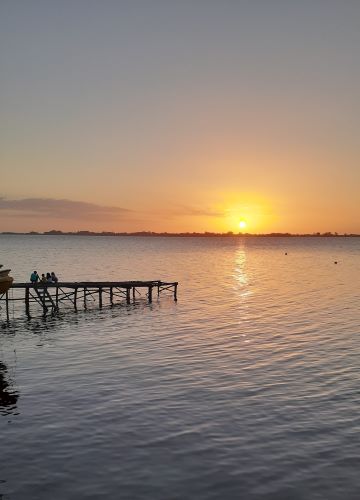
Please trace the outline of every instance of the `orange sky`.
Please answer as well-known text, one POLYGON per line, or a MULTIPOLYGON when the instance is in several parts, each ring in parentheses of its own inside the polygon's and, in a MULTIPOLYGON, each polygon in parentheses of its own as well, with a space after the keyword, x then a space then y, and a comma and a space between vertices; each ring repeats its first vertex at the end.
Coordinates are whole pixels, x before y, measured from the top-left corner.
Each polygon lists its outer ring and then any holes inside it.
POLYGON ((360 38, 360 3, 329 5, 324 9, 322 3, 248 2, 209 3, 206 8, 182 1, 171 5, 154 0, 150 7, 148 2, 100 3, 53 6, 31 1, 23 5, 10 2, 3 6, 0 19, 2 131, 0 135, 0 231, 60 230, 163 231, 239 231, 239 221, 245 221, 247 232, 360 232, 360 205, 357 198, 360 179, 358 138, 360 97, 360 69, 356 63, 360 38))

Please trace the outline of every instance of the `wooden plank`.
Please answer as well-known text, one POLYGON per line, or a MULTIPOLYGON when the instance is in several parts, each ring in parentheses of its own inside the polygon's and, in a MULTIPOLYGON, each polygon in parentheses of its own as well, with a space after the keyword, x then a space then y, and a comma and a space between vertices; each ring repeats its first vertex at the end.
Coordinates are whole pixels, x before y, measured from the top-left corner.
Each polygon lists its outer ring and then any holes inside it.
POLYGON ((172 284, 170 283, 165 283, 158 280, 149 280, 147 281, 102 281, 98 282, 94 281, 68 282, 64 282, 40 284, 25 283, 21 282, 18 283, 16 282, 12 284, 11 288, 25 288, 27 287, 35 289, 43 289, 61 287, 65 288, 88 287, 107 287, 107 288, 111 287, 126 288, 134 286, 141 288, 141 287, 145 288, 149 286, 154 286, 159 284, 172 284))

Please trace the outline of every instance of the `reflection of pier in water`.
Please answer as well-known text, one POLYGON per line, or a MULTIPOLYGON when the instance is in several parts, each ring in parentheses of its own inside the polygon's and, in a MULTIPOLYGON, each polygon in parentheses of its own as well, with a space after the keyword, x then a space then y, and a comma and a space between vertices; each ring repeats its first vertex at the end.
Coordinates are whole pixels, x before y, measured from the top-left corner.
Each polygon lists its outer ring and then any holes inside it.
POLYGON ((49 312, 55 314, 67 304, 71 305, 75 311, 80 307, 87 309, 91 303, 97 303, 100 309, 106 303, 112 306, 117 302, 124 301, 128 304, 133 303, 144 293, 149 304, 153 301, 153 296, 155 292, 158 298, 162 295, 170 292, 176 302, 177 298, 177 292, 178 282, 164 282, 160 280, 155 280, 151 281, 91 282, 63 282, 47 284, 40 283, 36 284, 28 283, 14 283, 10 289, 0 297, 0 304, 5 306, 6 317, 9 322, 9 305, 19 301, 24 303, 26 315, 31 317, 30 308, 31 304, 36 304, 40 305, 44 316, 49 312))
POLYGON ((0 360, 0 415, 7 415, 13 413, 16 408, 16 404, 19 396, 17 392, 12 389, 12 385, 9 381, 9 378, 7 366, 2 362, 0 360))

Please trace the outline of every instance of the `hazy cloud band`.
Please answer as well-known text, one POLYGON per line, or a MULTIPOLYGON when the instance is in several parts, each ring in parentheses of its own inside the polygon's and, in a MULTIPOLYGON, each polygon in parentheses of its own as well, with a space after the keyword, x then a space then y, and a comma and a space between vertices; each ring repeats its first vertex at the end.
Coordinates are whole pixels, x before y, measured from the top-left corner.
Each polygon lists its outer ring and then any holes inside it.
POLYGON ((4 211, 9 215, 16 217, 33 216, 41 217, 72 218, 84 218, 111 217, 120 216, 124 214, 129 214, 130 210, 124 208, 112 206, 104 206, 86 202, 76 201, 65 199, 37 198, 30 198, 10 200, 4 198, 0 198, 0 211, 4 211))

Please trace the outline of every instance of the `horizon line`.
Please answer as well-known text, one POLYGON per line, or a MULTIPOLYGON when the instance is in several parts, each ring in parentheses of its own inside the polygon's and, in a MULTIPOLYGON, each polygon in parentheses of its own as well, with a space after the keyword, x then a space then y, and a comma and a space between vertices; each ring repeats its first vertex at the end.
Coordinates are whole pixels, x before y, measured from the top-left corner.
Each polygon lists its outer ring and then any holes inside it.
POLYGON ((235 232, 231 231, 223 232, 212 232, 208 231, 198 232, 168 232, 138 231, 132 232, 94 231, 85 230, 71 231, 51 230, 49 231, 29 231, 25 232, 13 231, 4 231, 0 232, 0 235, 18 235, 41 236, 59 236, 63 235, 78 236, 142 236, 185 237, 360 237, 360 234, 356 233, 321 232, 303 233, 277 232, 263 233, 235 232))

